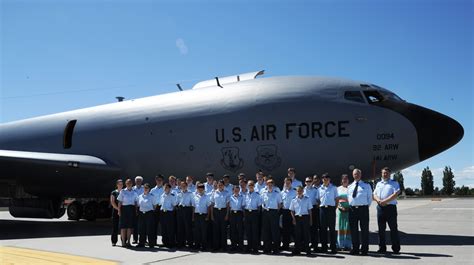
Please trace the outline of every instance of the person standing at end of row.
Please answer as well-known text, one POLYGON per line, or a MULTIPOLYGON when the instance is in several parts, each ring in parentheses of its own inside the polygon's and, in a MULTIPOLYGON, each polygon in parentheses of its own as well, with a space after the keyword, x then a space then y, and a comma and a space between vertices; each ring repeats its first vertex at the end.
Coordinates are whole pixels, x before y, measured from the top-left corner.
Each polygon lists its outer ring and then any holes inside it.
POLYGON ((295 247, 292 253, 294 255, 299 255, 303 250, 309 257, 311 254, 309 243, 310 239, 310 227, 312 224, 312 217, 311 213, 312 205, 311 201, 308 197, 304 195, 304 191, 302 186, 297 186, 297 197, 292 200, 290 207, 292 218, 293 223, 295 231, 295 247))
POLYGON ((381 170, 382 180, 377 184, 373 194, 374 199, 377 203, 377 218, 378 224, 379 248, 378 253, 386 253, 386 243, 385 236, 386 224, 388 223, 390 230, 393 254, 400 254, 400 241, 398 233, 397 216, 397 198, 400 192, 400 187, 398 182, 390 179, 390 169, 386 167, 381 170))
POLYGON ((328 231, 329 229, 330 246, 331 250, 331 254, 337 254, 336 241, 336 232, 335 228, 336 222, 336 207, 338 194, 337 193, 337 189, 331 182, 330 175, 326 173, 322 175, 323 184, 319 188, 320 214, 320 222, 321 252, 326 253, 328 248, 327 244, 328 238, 328 231))
POLYGON ((349 219, 352 241, 352 249, 350 253, 352 255, 360 255, 367 256, 369 249, 369 208, 372 201, 372 190, 370 185, 361 180, 362 176, 362 173, 360 169, 354 169, 353 174, 354 182, 349 185, 348 190, 348 195, 350 207, 349 215, 349 219), (359 238, 359 227, 360 225, 361 241, 359 238))
POLYGON ((292 187, 291 182, 292 184, 292 178, 286 177, 284 181, 284 185, 282 191, 281 190, 282 204, 281 214, 282 216, 282 232, 281 230, 282 238, 282 243, 281 250, 289 250, 289 245, 291 241, 291 238, 294 232, 294 229, 290 207, 292 201, 297 195, 296 191, 292 187))
POLYGON ((119 210, 119 203, 118 199, 117 199, 123 187, 123 183, 122 179, 118 179, 116 182, 116 189, 111 193, 110 198, 110 203, 112 207, 112 231, 111 238, 112 246, 116 246, 116 244, 118 240, 119 226, 119 218, 120 218, 118 214, 119 210))
POLYGON ((264 253, 268 253, 273 252, 273 254, 279 254, 280 240, 279 215, 279 211, 281 207, 282 201, 281 196, 279 191, 275 190, 273 186, 274 184, 273 180, 269 179, 266 184, 266 188, 263 192, 262 197, 262 231, 264 242, 264 253))

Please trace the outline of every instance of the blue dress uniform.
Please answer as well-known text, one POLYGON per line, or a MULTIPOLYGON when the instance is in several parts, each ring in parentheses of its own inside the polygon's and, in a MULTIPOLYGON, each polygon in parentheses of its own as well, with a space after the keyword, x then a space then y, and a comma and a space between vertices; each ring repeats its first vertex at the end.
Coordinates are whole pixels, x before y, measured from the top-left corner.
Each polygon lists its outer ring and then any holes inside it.
MULTIPOLYGON (((386 224, 388 223, 390 229, 390 233, 392 245, 392 250, 397 254, 400 250, 400 241, 398 232, 397 217, 397 199, 391 201, 385 206, 377 205, 377 215, 378 227, 379 243, 379 247, 381 251, 386 251, 386 243, 385 236, 386 224)), ((377 183, 374 193, 379 199, 383 200, 400 191, 400 187, 398 182, 393 180, 387 179, 389 180, 382 180, 377 183)))
POLYGON ((274 189, 270 192, 269 190, 265 190, 262 195, 262 231, 264 243, 264 252, 268 253, 268 252, 272 251, 276 254, 279 250, 280 244, 279 213, 279 211, 282 201, 280 193, 274 189))
POLYGON ((329 228, 330 247, 332 252, 334 253, 337 251, 336 246, 336 232, 335 228, 336 220, 336 199, 338 196, 337 188, 334 185, 330 184, 327 186, 321 185, 319 189, 320 213, 320 225, 321 249, 322 253, 327 251, 328 231, 329 228))
POLYGON ((176 195, 170 192, 168 193, 163 193, 160 200, 161 211, 160 216, 161 220, 162 236, 162 241, 165 247, 169 248, 173 248, 175 245, 175 225, 176 221, 175 214, 175 208, 177 204, 176 195))
POLYGON ((205 192, 206 194, 210 194, 214 191, 214 187, 213 183, 209 183, 208 182, 204 183, 205 188, 205 192))
POLYGON ((244 196, 240 194, 237 195, 233 194, 230 197, 229 208, 230 206, 230 214, 229 218, 230 228, 231 250, 235 251, 236 250, 243 251, 243 212, 245 204, 244 196))
POLYGON ((119 200, 121 204, 120 227, 122 229, 132 229, 135 227, 136 205, 138 197, 136 192, 131 189, 122 189, 119 194, 117 198, 119 200))
MULTIPOLYGON (((138 242, 138 233, 140 229, 139 226, 138 217, 138 213, 136 213, 135 218, 134 224, 133 239, 134 243, 137 242, 138 242)), ((137 185, 134 185, 132 188, 135 192, 137 195, 137 200, 139 195, 143 194, 144 190, 144 188, 142 184, 139 188, 137 185)))
POLYGON ((139 246, 144 246, 147 239, 150 247, 154 247, 156 244, 156 236, 155 227, 156 229, 154 218, 155 220, 154 211, 156 200, 153 194, 149 193, 146 196, 144 193, 138 196, 139 217, 138 215, 139 229, 139 246))
POLYGON ((310 226, 311 242, 311 248, 313 248, 315 252, 316 250, 317 252, 320 236, 320 220, 319 197, 319 192, 318 188, 311 186, 310 187, 306 186, 305 188, 304 186, 304 195, 308 197, 310 200, 312 204, 313 208, 311 209, 312 221, 312 225, 310 226))
POLYGON ((259 234, 259 220, 260 214, 261 198, 259 193, 255 191, 250 193, 250 191, 245 195, 244 218, 244 224, 245 232, 247 239, 247 251, 256 253, 258 250, 260 241, 259 234))
POLYGON ((209 215, 208 208, 211 204, 211 200, 209 195, 205 193, 201 194, 196 192, 192 198, 192 205, 194 209, 194 247, 197 249, 206 250, 208 241, 207 238, 207 233, 208 219, 207 221, 209 215))
POLYGON ((299 186, 300 186, 304 187, 303 186, 302 182, 295 177, 292 181, 292 188, 295 189, 299 186))
POLYGON ((150 193, 153 194, 153 195, 155 199, 155 232, 157 233, 155 233, 157 236, 160 230, 160 210, 161 209, 160 202, 161 196, 164 192, 164 187, 162 186, 156 186, 150 190, 150 193))
POLYGON ((212 214, 213 212, 213 244, 214 250, 221 250, 219 249, 225 250, 227 246, 227 224, 225 218, 228 213, 228 208, 230 194, 225 190, 222 191, 218 190, 211 195, 211 201, 213 205, 212 214))
POLYGON ((192 207, 193 193, 186 190, 185 192, 181 191, 177 196, 177 246, 182 247, 186 246, 191 247, 192 245, 192 207))
POLYGON ((188 184, 187 190, 191 192, 191 193, 195 193, 196 191, 196 185, 191 183, 192 184, 188 184))
POLYGON ((267 183, 263 182, 261 184, 257 182, 255 182, 255 189, 254 187, 255 191, 256 191, 260 194, 262 194, 263 190, 266 188, 266 184, 267 183))
MULTIPOLYGON (((119 220, 120 218, 116 209, 112 207, 112 228, 111 241, 114 246, 116 244, 118 240, 119 226, 119 220)), ((118 205, 118 199, 117 199, 120 192, 117 189, 113 191, 112 190, 111 194, 114 198, 115 203, 118 205)))
POLYGON ((281 192, 282 202, 282 207, 281 211, 282 219, 282 228, 281 232, 282 238, 282 250, 288 250, 291 239, 293 235, 294 226, 293 226, 291 213, 290 208, 291 201, 297 196, 296 191, 292 188, 288 189, 284 188, 281 192))
POLYGON ((348 199, 350 207, 349 215, 349 219, 352 241, 352 254, 359 254, 359 249, 363 255, 367 255, 369 247, 369 208, 372 201, 372 190, 370 185, 361 180, 357 182, 355 181, 348 186, 348 199), (359 240, 359 224, 360 226, 361 236, 361 240, 359 240), (360 243, 363 245, 360 248, 360 243))
POLYGON ((310 241, 310 219, 309 215, 311 214, 312 205, 311 201, 308 197, 303 195, 302 197, 295 197, 292 201, 290 205, 290 209, 293 213, 295 217, 296 224, 295 225, 295 248, 292 254, 298 254, 302 251, 307 252, 305 253, 310 254, 309 239, 310 241))

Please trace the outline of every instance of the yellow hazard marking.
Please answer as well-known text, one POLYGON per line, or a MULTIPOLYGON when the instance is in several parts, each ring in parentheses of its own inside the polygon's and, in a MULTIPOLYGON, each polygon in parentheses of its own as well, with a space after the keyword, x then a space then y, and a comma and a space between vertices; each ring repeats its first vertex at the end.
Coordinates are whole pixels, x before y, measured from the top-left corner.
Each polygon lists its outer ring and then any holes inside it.
POLYGON ((0 265, 21 264, 88 264, 92 264, 109 265, 116 264, 118 263, 110 261, 92 258, 59 253, 35 250, 23 248, 11 247, 0 246, 0 265))

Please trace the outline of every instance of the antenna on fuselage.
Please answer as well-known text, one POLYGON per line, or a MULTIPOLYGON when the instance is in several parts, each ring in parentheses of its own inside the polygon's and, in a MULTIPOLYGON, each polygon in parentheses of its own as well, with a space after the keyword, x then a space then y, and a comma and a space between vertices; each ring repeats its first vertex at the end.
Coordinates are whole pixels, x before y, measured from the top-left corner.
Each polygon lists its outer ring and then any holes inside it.
POLYGON ((222 88, 224 88, 220 85, 219 78, 217 77, 215 77, 217 83, 217 87, 218 86, 222 88))
POLYGON ((118 97, 114 97, 116 98, 118 102, 122 102, 125 98, 121 96, 116 96, 118 97))
POLYGON ((180 91, 184 91, 183 90, 179 83, 177 84, 176 85, 180 91))

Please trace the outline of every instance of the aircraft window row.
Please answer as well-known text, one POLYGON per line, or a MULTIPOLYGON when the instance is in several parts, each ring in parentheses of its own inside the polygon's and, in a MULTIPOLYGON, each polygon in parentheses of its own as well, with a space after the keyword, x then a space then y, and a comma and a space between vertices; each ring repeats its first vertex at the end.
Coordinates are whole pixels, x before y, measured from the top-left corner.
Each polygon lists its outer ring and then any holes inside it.
POLYGON ((360 103, 365 103, 364 99, 360 91, 345 91, 344 96, 345 99, 351 101, 359 102, 360 103))

